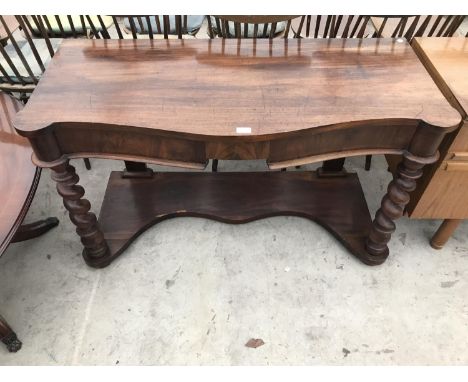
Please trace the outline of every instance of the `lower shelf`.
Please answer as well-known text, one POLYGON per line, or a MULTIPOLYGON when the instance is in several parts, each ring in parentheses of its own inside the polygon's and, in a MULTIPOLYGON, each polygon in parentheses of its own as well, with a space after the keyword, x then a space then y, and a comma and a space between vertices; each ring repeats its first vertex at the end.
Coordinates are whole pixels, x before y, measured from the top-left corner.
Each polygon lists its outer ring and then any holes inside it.
POLYGON ((124 178, 121 172, 111 172, 99 219, 100 226, 108 243, 111 253, 110 262, 120 255, 140 234, 153 225, 165 219, 184 216, 201 217, 233 224, 245 223, 264 218, 275 216, 298 216, 307 218, 321 225, 333 234, 353 254, 366 264, 373 265, 381 263, 382 259, 376 260, 365 251, 365 240, 371 227, 371 218, 357 174, 349 174, 345 177, 331 178, 319 178, 315 172, 266 172, 216 173, 174 172, 156 173, 150 178, 124 178))

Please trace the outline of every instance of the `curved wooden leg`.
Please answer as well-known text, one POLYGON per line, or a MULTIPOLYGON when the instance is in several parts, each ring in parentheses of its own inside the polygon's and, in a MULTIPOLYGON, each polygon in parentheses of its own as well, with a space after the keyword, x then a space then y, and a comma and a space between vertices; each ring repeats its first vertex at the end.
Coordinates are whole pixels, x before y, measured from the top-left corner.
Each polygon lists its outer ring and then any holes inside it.
POLYGON ((445 219, 431 239, 430 244, 434 249, 442 249, 462 221, 462 219, 445 219))
POLYGON ((83 198, 85 191, 83 187, 77 184, 79 182, 79 178, 75 171, 74 167, 70 165, 68 159, 51 168, 52 170, 52 179, 57 182, 57 191, 63 198, 64 206, 69 212, 70 219, 76 227, 76 231, 84 245, 83 256, 88 265, 98 268, 106 266, 110 263, 108 246, 99 227, 95 214, 90 211, 91 206, 89 201, 83 198))
POLYGON ((16 334, 11 328, 8 324, 3 318, 4 317, 0 316, 0 339, 6 346, 9 352, 16 352, 21 349, 22 345, 21 340, 20 342, 16 334))
POLYGON ((387 245, 392 235, 396 228, 394 221, 402 216, 405 208, 410 199, 410 194, 416 187, 416 180, 422 176, 422 169, 425 164, 433 162, 438 156, 434 156, 429 158, 420 158, 406 152, 403 157, 403 161, 399 164, 397 172, 394 178, 389 184, 386 195, 383 197, 380 208, 376 213, 366 244, 366 249, 370 256, 369 262, 372 264, 382 264, 388 256, 389 250, 387 245))
POLYGON ((59 220, 54 217, 49 217, 49 218, 37 221, 29 224, 25 224, 21 225, 15 234, 11 242, 14 243, 32 239, 37 237, 45 233, 55 227, 59 224, 59 220))

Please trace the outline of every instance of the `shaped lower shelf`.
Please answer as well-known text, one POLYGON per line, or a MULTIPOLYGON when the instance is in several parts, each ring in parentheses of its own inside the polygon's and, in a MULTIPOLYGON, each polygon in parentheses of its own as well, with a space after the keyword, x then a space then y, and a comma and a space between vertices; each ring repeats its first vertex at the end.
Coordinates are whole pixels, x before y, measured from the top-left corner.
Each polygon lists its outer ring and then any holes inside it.
MULTIPOLYGON (((108 243, 111 253, 110 262, 120 255, 140 234, 153 225, 165 219, 186 216, 207 218, 230 224, 239 224, 274 216, 297 216, 309 219, 321 225, 330 232, 353 254, 366 264, 373 265, 382 263, 384 259, 375 259, 365 251, 365 240, 371 227, 371 218, 357 174, 349 174, 345 177, 319 178, 315 172, 236 172, 216 173, 194 172, 170 172, 156 173, 150 178, 122 178, 123 172, 111 172, 99 219, 100 226, 108 243)), ((310 248, 312 254, 315 248, 310 248)))

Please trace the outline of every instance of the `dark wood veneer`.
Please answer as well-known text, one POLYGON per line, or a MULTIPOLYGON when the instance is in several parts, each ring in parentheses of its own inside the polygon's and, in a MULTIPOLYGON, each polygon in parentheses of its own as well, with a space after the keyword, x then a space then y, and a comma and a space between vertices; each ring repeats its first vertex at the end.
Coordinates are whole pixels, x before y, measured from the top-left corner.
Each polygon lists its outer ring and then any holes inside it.
MULTIPOLYGON (((437 159, 437 149, 446 133, 457 128, 461 117, 444 98, 407 42, 395 39, 251 40, 220 40, 65 41, 53 59, 26 108, 15 121, 16 130, 30 139, 35 152, 35 162, 42 167, 51 167, 61 195, 85 247, 85 258, 89 265, 103 266, 109 263, 118 251, 110 246, 87 202, 74 170, 68 163, 69 158, 89 156, 169 164, 190 168, 203 168, 209 159, 264 159, 273 167, 301 164, 359 154, 402 153, 404 157, 398 176, 391 184, 374 221, 367 242, 361 241, 362 249, 366 244, 367 254, 359 257, 368 263, 382 263, 388 254, 387 244, 394 229, 394 220, 400 216, 423 166, 437 159)), ((225 189, 217 181, 205 190, 210 195, 217 195, 217 188, 225 189)), ((218 206, 217 211, 206 215, 223 219, 228 212, 218 206)), ((144 197, 139 195, 139 208, 151 210, 144 197)), ((128 240, 142 229, 139 222, 133 228, 128 240)), ((243 211, 240 205, 229 203, 229 211, 243 211)), ((205 174, 185 175, 187 183, 192 176, 201 181, 205 174)), ((125 219, 122 211, 112 216, 114 221, 125 219)), ((304 203, 304 214, 312 218, 317 211, 308 212, 304 203)), ((276 181, 281 182, 290 175, 280 173, 276 181)), ((338 198, 333 202, 340 206, 344 217, 345 209, 338 198)), ((152 184, 145 171, 145 181, 149 190, 152 184)), ((357 227, 367 220, 358 215, 357 227)), ((244 215, 244 221, 262 214, 244 215)), ((351 246, 352 239, 340 237, 351 246)), ((270 201, 282 196, 271 194, 270 201)), ((176 203, 170 199, 168 206, 173 207, 176 203)))

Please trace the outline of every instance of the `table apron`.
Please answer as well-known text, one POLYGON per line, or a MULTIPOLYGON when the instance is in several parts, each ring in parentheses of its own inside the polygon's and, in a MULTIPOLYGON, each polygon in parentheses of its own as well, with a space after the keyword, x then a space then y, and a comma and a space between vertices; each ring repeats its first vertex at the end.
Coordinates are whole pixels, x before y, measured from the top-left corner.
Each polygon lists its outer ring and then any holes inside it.
POLYGON ((247 160, 266 159, 274 168, 274 163, 303 162, 309 163, 342 156, 392 153, 401 152, 408 148, 417 128, 417 124, 379 123, 370 124, 353 124, 346 127, 329 126, 304 130, 283 135, 247 137, 208 137, 176 135, 169 136, 161 132, 139 128, 121 128, 106 126, 98 128, 91 126, 80 125, 63 127, 59 126, 35 137, 29 137, 34 149, 36 158, 39 165, 65 158, 93 157, 128 160, 193 168, 204 168, 208 159, 235 160, 247 160))

